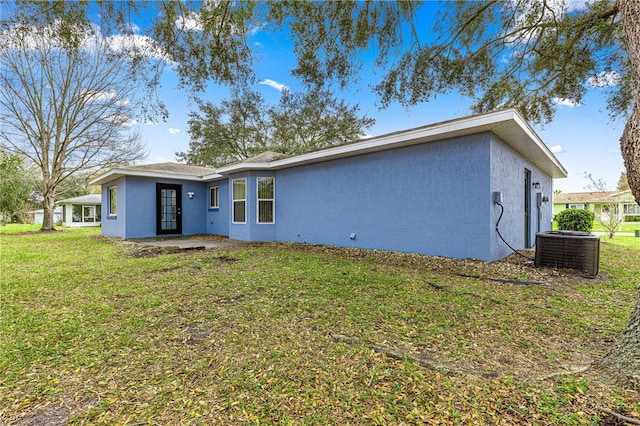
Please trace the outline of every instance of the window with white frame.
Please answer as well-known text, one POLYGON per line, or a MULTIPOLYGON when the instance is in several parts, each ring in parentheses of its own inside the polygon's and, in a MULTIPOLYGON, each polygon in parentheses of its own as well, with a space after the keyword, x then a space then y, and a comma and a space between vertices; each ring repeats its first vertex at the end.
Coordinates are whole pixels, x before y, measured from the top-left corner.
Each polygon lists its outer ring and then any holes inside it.
POLYGON ((108 188, 108 199, 109 203, 108 208, 108 213, 111 217, 117 215, 117 186, 113 186, 108 188))
POLYGON ((214 187, 210 187, 210 208, 219 208, 219 188, 220 187, 216 186, 214 187))
POLYGON ((274 177, 259 177, 257 180, 257 223, 270 224, 274 223, 275 193, 275 181, 274 177))
POLYGON ((240 179, 236 179, 232 181, 232 223, 246 223, 246 181, 245 177, 240 179))
POLYGON ((77 223, 82 223, 101 222, 101 207, 98 205, 86 205, 72 204, 72 222, 77 223))
POLYGON ((585 209, 585 205, 583 204, 569 204, 568 207, 570 209, 585 209))

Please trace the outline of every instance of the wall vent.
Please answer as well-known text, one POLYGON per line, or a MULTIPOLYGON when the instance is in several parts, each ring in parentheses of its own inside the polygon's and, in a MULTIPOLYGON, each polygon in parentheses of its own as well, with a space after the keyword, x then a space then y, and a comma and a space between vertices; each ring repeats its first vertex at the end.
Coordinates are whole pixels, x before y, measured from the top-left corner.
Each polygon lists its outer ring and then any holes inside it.
POLYGON ((599 254, 600 240, 598 236, 586 232, 568 231, 549 231, 536 234, 535 255, 535 267, 546 266, 561 268, 569 268, 583 271, 592 275, 597 275, 599 270, 599 254))

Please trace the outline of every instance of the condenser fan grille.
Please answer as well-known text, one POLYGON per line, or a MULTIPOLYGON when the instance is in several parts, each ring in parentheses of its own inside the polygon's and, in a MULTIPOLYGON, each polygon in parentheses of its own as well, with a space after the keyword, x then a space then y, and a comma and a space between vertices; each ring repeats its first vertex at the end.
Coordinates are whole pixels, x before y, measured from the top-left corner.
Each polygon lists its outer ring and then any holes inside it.
POLYGON ((599 270, 599 247, 600 241, 598 236, 589 233, 572 231, 550 231, 536 234, 535 255, 535 267, 543 266, 574 269, 583 271, 592 275, 597 275, 599 270))

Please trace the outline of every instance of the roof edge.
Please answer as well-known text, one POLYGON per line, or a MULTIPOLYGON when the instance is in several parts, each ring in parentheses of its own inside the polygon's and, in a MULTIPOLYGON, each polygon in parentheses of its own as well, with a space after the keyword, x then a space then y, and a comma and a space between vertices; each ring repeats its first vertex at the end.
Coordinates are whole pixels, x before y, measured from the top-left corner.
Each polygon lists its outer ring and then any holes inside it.
POLYGON ((177 179, 193 181, 205 181, 205 176, 185 174, 174 172, 167 172, 143 170, 138 170, 123 168, 117 168, 110 170, 104 174, 95 178, 89 182, 92 185, 103 185, 125 176, 145 177, 156 178, 177 179))
MULTIPOLYGON (((251 163, 241 162, 221 167, 216 170, 217 174, 224 175, 254 170, 274 170, 326 161, 423 143, 484 132, 493 132, 501 136, 497 126, 513 123, 517 126, 522 136, 526 137, 550 163, 547 167, 540 167, 554 178, 562 178, 567 176, 567 171, 551 151, 524 119, 514 108, 498 111, 439 122, 415 128, 398 131, 372 137, 348 144, 294 156, 269 162, 251 163)), ((502 138, 525 156, 521 149, 506 138, 502 138)))

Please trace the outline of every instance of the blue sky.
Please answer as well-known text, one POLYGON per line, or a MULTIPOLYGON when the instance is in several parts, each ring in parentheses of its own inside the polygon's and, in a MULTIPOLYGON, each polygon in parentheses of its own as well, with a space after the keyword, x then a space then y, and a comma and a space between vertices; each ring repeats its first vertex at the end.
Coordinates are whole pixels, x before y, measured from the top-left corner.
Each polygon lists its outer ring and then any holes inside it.
MULTIPOLYGON (((589 182, 585 177, 585 173, 591 173, 595 179, 603 178, 610 188, 614 189, 624 168, 619 146, 619 139, 624 126, 624 120, 611 121, 606 108, 606 100, 602 89, 593 88, 583 100, 582 105, 567 105, 559 104, 555 119, 544 127, 533 126, 544 142, 555 152, 557 157, 568 171, 568 178, 555 180, 554 187, 564 192, 574 192, 585 191, 589 182)), ((396 103, 383 110, 379 109, 377 100, 368 87, 372 71, 365 66, 360 84, 351 86, 347 92, 337 93, 352 104, 359 104, 360 111, 376 119, 376 124, 367 132, 373 136, 469 115, 471 102, 455 93, 438 97, 434 100, 406 109, 396 103)), ((187 94, 177 89, 177 76, 168 68, 163 77, 160 95, 170 111, 168 120, 154 125, 142 124, 138 126, 149 153, 145 163, 175 161, 175 152, 188 150, 189 136, 187 130, 188 113, 196 107, 189 103, 187 94)), ((256 73, 262 84, 256 84, 254 88, 262 93, 269 102, 277 102, 280 95, 279 89, 284 86, 296 92, 300 88, 296 80, 289 72, 295 62, 288 43, 276 35, 258 30, 249 37, 249 41, 262 57, 255 67, 256 73)), ((227 95, 227 89, 212 85, 207 91, 205 98, 217 103, 227 95)))

